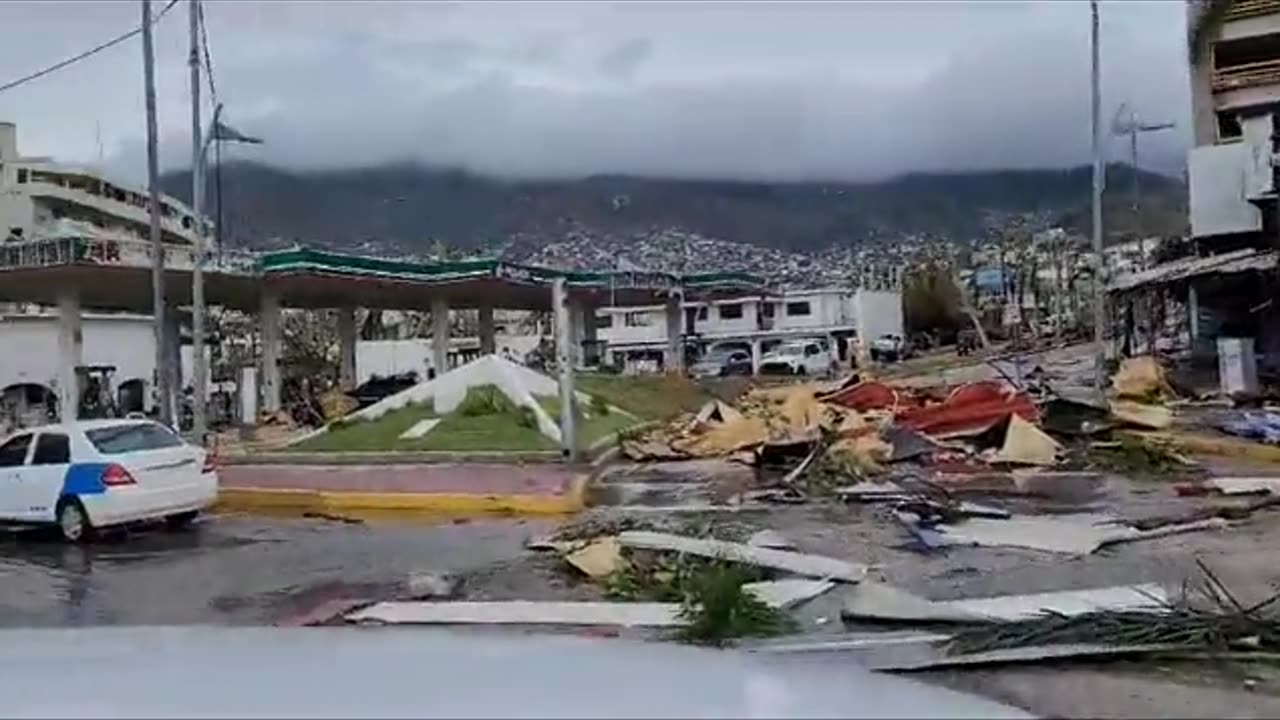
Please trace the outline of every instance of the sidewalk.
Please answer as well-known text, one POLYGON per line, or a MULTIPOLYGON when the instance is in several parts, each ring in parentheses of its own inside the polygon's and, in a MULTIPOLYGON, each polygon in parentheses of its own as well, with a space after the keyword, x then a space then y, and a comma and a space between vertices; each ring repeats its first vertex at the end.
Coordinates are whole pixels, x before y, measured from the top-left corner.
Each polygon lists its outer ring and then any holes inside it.
POLYGON ((582 509, 587 476, 579 469, 558 464, 430 464, 360 465, 230 465, 220 468, 219 508, 230 510, 289 510, 306 512, 399 511, 418 513, 461 514, 503 513, 522 514, 566 514, 582 509))

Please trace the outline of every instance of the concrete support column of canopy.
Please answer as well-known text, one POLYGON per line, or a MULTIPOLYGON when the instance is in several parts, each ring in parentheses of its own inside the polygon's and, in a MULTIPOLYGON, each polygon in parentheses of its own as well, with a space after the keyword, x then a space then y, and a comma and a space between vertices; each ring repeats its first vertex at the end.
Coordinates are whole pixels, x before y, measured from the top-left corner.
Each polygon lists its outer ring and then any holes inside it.
POLYGON ((756 339, 751 341, 751 352, 752 374, 759 375, 761 370, 762 358, 762 340, 756 339))
POLYGON ((573 410, 574 388, 574 370, 572 344, 574 329, 573 315, 570 310, 565 280, 557 277, 552 283, 552 302, 555 337, 555 354, 559 376, 560 422, 562 457, 571 463, 577 459, 577 450, 575 420, 573 410))
POLYGON ((673 291, 667 297, 665 305, 666 334, 667 346, 665 351, 664 364, 666 372, 683 372, 682 332, 683 320, 681 305, 682 294, 678 291, 673 291))
POLYGON ((492 354, 496 352, 496 342, 494 318, 494 308, 490 305, 482 305, 478 310, 478 326, 480 350, 481 355, 492 354))
POLYGON ((280 364, 283 348, 280 299, 277 293, 269 289, 264 289, 261 297, 259 315, 261 342, 261 412, 274 413, 281 409, 281 373, 280 364))
POLYGON ((174 305, 166 305, 163 318, 165 346, 162 351, 165 362, 164 371, 168 374, 169 386, 173 392, 171 399, 173 405, 170 409, 170 416, 173 420, 174 427, 180 427, 182 415, 180 411, 183 406, 187 384, 183 370, 181 346, 181 325, 178 307, 174 305))
POLYGON ((337 325, 339 340, 339 389, 343 391, 349 391, 354 389, 358 383, 358 379, 356 363, 356 346, 357 338, 356 315, 355 309, 350 306, 337 309, 337 325))
POLYGON ((79 378, 76 368, 82 364, 83 345, 81 307, 78 295, 72 290, 67 289, 58 293, 58 349, 57 372, 59 416, 63 422, 77 420, 80 393, 79 388, 79 378))
POLYGON ((448 370, 448 355, 450 330, 449 319, 449 307, 447 299, 442 297, 432 298, 431 307, 432 331, 432 368, 437 378, 448 370))
POLYGON ((592 327, 591 338, 587 336, 587 328, 594 325, 594 308, 582 299, 570 296, 568 303, 568 311, 570 319, 571 338, 570 338, 572 362, 575 368, 584 368, 586 361, 585 342, 589 339, 594 339, 594 327, 592 327))
POLYGON ((581 314, 580 319, 576 319, 581 329, 581 345, 583 356, 583 365, 585 366, 589 360, 594 360, 597 364, 602 361, 601 353, 598 347, 598 337, 596 316, 597 308, 594 304, 584 302, 581 306, 581 314), (586 352, 589 347, 591 352, 586 352))

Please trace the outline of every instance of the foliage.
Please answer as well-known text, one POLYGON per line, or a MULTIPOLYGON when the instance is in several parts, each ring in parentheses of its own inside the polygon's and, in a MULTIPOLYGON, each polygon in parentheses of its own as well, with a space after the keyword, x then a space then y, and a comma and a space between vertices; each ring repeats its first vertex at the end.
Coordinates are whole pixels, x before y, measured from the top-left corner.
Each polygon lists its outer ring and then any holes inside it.
POLYGON ((608 400, 599 395, 590 395, 589 407, 591 414, 598 417, 602 417, 608 415, 611 411, 611 407, 608 400))
POLYGON ((756 567, 745 567, 724 561, 679 554, 639 551, 630 551, 622 567, 606 579, 606 596, 615 600, 681 603, 681 616, 689 623, 682 633, 683 639, 693 642, 719 645, 732 638, 770 636, 790 631, 791 622, 781 611, 769 606, 744 589, 745 584, 765 579, 765 572, 756 567))
POLYGON ((939 263, 930 263, 915 270, 904 278, 903 298, 904 324, 908 332, 929 332, 946 336, 953 334, 965 324, 961 291, 957 286, 948 267, 939 263))
POLYGON ((494 415, 516 414, 516 407, 501 389, 491 384, 469 388, 462 402, 457 407, 455 411, 458 415, 466 417, 474 417, 494 415))
POLYGON ((725 563, 715 563, 691 577, 681 614, 689 624, 683 629, 682 636, 687 641, 721 646, 733 638, 748 637, 764 637, 782 634, 792 629, 792 622, 781 611, 770 606, 743 588, 751 577, 741 567, 725 563))
POLYGON ((516 410, 516 421, 519 426, 527 429, 538 430, 537 414, 531 406, 519 406, 516 410))

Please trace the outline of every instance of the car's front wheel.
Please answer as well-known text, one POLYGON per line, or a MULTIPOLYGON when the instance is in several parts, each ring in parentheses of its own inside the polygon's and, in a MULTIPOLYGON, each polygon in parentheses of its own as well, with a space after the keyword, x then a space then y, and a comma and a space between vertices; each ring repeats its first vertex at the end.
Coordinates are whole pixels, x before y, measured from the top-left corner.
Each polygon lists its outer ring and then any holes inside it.
POLYGON ((166 528, 172 531, 177 531, 185 529, 190 526, 198 515, 198 511, 190 511, 167 516, 165 519, 166 528))
POLYGON ((65 541, 73 543, 83 542, 89 538, 92 531, 92 527, 81 503, 77 498, 64 498, 58 506, 56 520, 60 533, 65 541))

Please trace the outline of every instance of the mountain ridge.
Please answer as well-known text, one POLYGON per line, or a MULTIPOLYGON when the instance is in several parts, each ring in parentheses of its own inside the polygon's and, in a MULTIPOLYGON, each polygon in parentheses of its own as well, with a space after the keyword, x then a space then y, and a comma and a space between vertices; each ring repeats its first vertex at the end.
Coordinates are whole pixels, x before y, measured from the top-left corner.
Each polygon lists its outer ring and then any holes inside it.
MULTIPOLYGON (((555 242, 569 235, 626 235, 666 229, 786 251, 816 253, 832 247, 893 244, 915 236, 965 243, 988 234, 993 217, 1025 215, 1087 235, 1092 168, 1086 166, 1053 170, 1006 170, 908 174, 880 181, 842 182, 776 182, 670 179, 604 174, 571 180, 512 180, 406 163, 340 170, 300 171, 237 161, 209 174, 207 208, 216 213, 218 187, 222 188, 222 238, 227 247, 260 247, 298 244, 379 253, 425 253, 440 246, 463 252, 497 251, 516 240, 526 245, 555 242)), ((1141 170, 1144 235, 1179 235, 1185 232, 1186 190, 1181 181, 1141 170)), ((1135 175, 1128 165, 1108 166, 1105 206, 1111 239, 1132 235, 1133 213, 1129 190, 1135 175)), ((184 200, 190 197, 190 171, 176 171, 162 176, 164 190, 184 200)))

